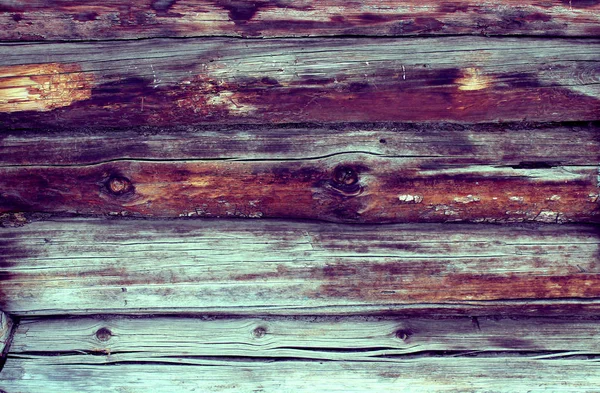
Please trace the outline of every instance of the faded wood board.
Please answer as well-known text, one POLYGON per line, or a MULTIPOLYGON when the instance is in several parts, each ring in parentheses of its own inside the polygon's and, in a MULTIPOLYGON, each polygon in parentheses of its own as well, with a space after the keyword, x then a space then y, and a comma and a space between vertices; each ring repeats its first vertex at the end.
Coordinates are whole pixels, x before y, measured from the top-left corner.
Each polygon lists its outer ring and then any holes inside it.
POLYGON ((256 37, 349 35, 382 35, 399 36, 421 34, 443 35, 450 34, 586 36, 600 35, 600 2, 593 0, 550 0, 546 2, 505 0, 492 2, 470 1, 414 1, 366 0, 351 2, 340 0, 269 1, 187 0, 108 0, 101 3, 89 0, 79 1, 75 4, 67 0, 50 1, 40 0, 1 0, 0 5, 0 25, 7 27, 0 32, 0 40, 54 40, 129 39, 170 36, 185 37, 218 35, 256 37))
POLYGON ((558 318, 506 318, 496 317, 429 319, 395 317, 262 317, 228 318, 176 316, 135 317, 102 315, 103 316, 58 318, 25 318, 20 321, 11 346, 11 354, 13 358, 38 354, 45 356, 61 356, 78 353, 98 356, 95 363, 134 362, 164 362, 177 363, 212 357, 232 358, 329 360, 334 361, 381 361, 395 357, 408 359, 420 356, 449 356, 475 353, 482 355, 560 358, 564 356, 600 356, 600 322, 596 319, 558 318))
POLYGON ((382 223, 399 222, 490 222, 495 223, 533 221, 551 223, 582 222, 597 222, 600 218, 598 176, 598 165, 539 168, 519 168, 478 165, 445 168, 419 160, 349 153, 322 158, 280 161, 169 161, 121 160, 91 165, 7 166, 0 169, 0 213, 23 212, 72 213, 91 215, 126 215, 142 217, 189 217, 304 218, 343 222, 382 223))
POLYGON ((138 125, 187 125, 191 124, 394 121, 459 122, 516 121, 583 121, 600 119, 600 39, 488 38, 464 36, 401 39, 347 38, 246 40, 221 38, 165 39, 108 42, 60 43, 8 43, 0 46, 0 125, 4 128, 96 126, 123 127, 138 125))
POLYGON ((88 165, 130 159, 158 161, 181 160, 310 160, 354 152, 383 157, 405 158, 424 167, 454 167, 466 165, 487 165, 513 167, 524 169, 547 168, 554 166, 593 165, 600 163, 600 122, 566 124, 539 124, 523 123, 462 125, 449 123, 435 124, 430 123, 354 124, 317 125, 313 124, 278 126, 256 125, 165 127, 143 127, 132 129, 111 129, 82 127, 74 129, 4 130, 0 137, 0 167, 24 165, 88 165))
POLYGON ((0 371, 4 364, 5 358, 9 350, 13 335, 13 322, 11 318, 4 312, 0 311, 0 371))
POLYGON ((65 220, 32 223, 20 228, 3 228, 0 250, 2 257, 1 309, 19 315, 49 315, 62 314, 212 312, 222 314, 331 314, 400 312, 424 315, 452 314, 473 315, 506 314, 588 315, 598 313, 600 290, 598 271, 598 229, 591 226, 561 226, 411 225, 357 226, 265 220, 184 220, 162 221, 132 220, 65 220))
POLYGON ((597 319, 505 318, 498 317, 437 319, 377 317, 281 317, 217 318, 205 316, 198 318, 176 316, 164 317, 104 316, 78 318, 22 319, 17 330, 6 366, 0 373, 0 388, 10 391, 31 392, 43 384, 50 390, 64 388, 68 391, 88 392, 101 385, 103 392, 152 390, 201 391, 331 391, 364 391, 375 386, 389 388, 408 388, 412 391, 477 391, 514 391, 517 386, 552 391, 559 386, 570 391, 590 391, 596 385, 599 323, 597 319), (526 373, 548 373, 541 383, 526 373), (316 379, 307 381, 301 369, 316 379), (69 377, 61 376, 60 369, 69 371, 69 377), (330 381, 331 385, 323 386, 324 381, 330 381), (147 377, 145 373, 161 374, 147 377), (345 373, 356 378, 348 380, 345 373))
POLYGON ((180 360, 180 364, 125 364, 101 365, 98 356, 75 355, 47 357, 34 355, 9 359, 3 371, 0 387, 8 392, 38 393, 41 385, 47 393, 96 392, 199 392, 345 392, 401 391, 422 392, 554 392, 561 391, 594 393, 598 391, 600 365, 596 361, 587 359, 474 358, 449 357, 406 360, 383 360, 379 362, 301 362, 293 360, 261 362, 239 359, 195 361, 180 360))

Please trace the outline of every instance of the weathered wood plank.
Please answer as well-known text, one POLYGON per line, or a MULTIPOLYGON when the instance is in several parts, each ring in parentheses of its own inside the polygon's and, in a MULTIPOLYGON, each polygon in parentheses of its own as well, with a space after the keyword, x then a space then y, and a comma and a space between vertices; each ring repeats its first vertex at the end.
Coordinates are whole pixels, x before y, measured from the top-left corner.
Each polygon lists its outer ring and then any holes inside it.
POLYGON ((258 37, 347 35, 385 35, 396 36, 422 34, 434 35, 455 34, 518 34, 568 36, 600 35, 600 3, 593 0, 550 0, 546 2, 505 0, 492 2, 470 1, 444 1, 432 0, 418 1, 364 0, 352 2, 340 0, 271 1, 183 0, 174 1, 146 0, 108 0, 101 3, 90 0, 71 1, 67 0, 1 0, 0 8, 0 40, 21 40, 128 39, 171 36, 184 37, 220 35, 258 37))
POLYGON ((598 222, 600 215, 598 204, 598 166, 576 166, 533 169, 478 165, 450 168, 417 160, 348 153, 317 159, 278 161, 168 161, 122 160, 93 165, 71 166, 9 166, 0 168, 0 213, 25 212, 73 213, 91 215, 129 215, 143 217, 172 217, 189 216, 210 217, 293 218, 317 219, 341 222, 385 223, 394 222, 513 222, 536 221, 551 223, 582 222, 598 222))
POLYGON ((69 43, 3 44, 0 48, 0 125, 4 128, 95 126, 126 127, 137 125, 184 125, 204 123, 279 123, 302 122, 419 121, 485 122, 490 121, 582 121, 600 119, 600 41, 595 39, 488 38, 474 37, 399 39, 380 38, 239 40, 220 38, 186 39, 159 39, 135 41, 69 43))
POLYGON ((0 166, 19 165, 87 165, 126 159, 151 160, 293 160, 326 157, 352 152, 361 152, 375 156, 407 158, 426 166, 500 165, 527 168, 558 166, 595 165, 600 162, 600 123, 548 124, 515 123, 501 124, 467 125, 426 123, 420 124, 395 123, 391 124, 355 124, 313 125, 278 127, 241 125, 208 127, 145 127, 133 129, 95 129, 91 128, 47 130, 6 130, 0 133, 0 166))
POLYGON ((13 323, 11 318, 5 313, 0 310, 0 371, 4 364, 6 356, 9 350, 13 336, 13 323))
POLYGON ((32 223, 23 227, 3 229, 0 250, 2 266, 0 308, 17 315, 84 314, 103 312, 150 313, 199 312, 246 314, 250 313, 317 314, 400 311, 406 313, 486 315, 495 314, 593 314, 599 312, 600 278, 597 271, 599 242, 597 228, 565 226, 408 225, 364 226, 273 221, 203 220, 148 221, 144 220, 59 220, 32 223))
POLYGON ((597 361, 580 359, 558 359, 544 360, 521 358, 463 358, 453 357, 373 362, 299 362, 294 360, 273 362, 205 360, 181 359, 179 364, 153 364, 97 365, 97 356, 81 355, 42 357, 33 356, 9 360, 1 375, 0 387, 8 392, 38 393, 42 387, 44 392, 52 393, 91 392, 207 392, 362 392, 385 391, 436 392, 557 392, 561 391, 597 393, 600 382, 600 366, 597 361))
MULTIPOLYGON (((0 387, 9 391, 29 392, 42 385, 46 377, 52 389, 59 378, 58 367, 68 370, 85 368, 88 373, 88 386, 97 385, 100 370, 109 365, 115 381, 103 386, 104 391, 146 387, 132 384, 123 374, 138 376, 141 369, 131 369, 131 363, 143 363, 150 367, 161 365, 160 372, 174 376, 160 383, 197 383, 192 374, 203 374, 206 367, 229 367, 231 374, 241 375, 248 382, 248 367, 271 364, 287 365, 292 360, 297 370, 324 364, 360 365, 362 372, 384 368, 391 363, 409 376, 411 367, 424 367, 418 375, 426 375, 427 367, 447 369, 447 386, 456 389, 463 385, 462 367, 474 367, 470 377, 485 378, 478 367, 496 364, 499 368, 489 379, 522 379, 509 370, 524 367, 547 373, 546 367, 557 363, 568 368, 578 363, 585 369, 590 366, 600 350, 597 338, 600 327, 596 319, 503 318, 491 317, 482 318, 422 319, 359 317, 295 317, 242 318, 136 317, 95 316, 82 318, 22 319, 17 329, 6 368, 0 374, 0 387)), ((410 385, 412 391, 419 386, 430 391, 442 388, 425 378, 416 385, 410 385)), ((372 376, 394 384, 394 374, 380 372, 372 376)), ((234 376, 227 381, 235 391, 246 391, 234 376)), ((545 388, 551 390, 553 382, 544 377, 545 388)), ((572 379, 564 379, 562 387, 571 386, 572 379)), ((216 385, 205 385, 205 391, 215 391, 216 385)), ((78 376, 67 379, 77 386, 78 376)), ((360 383, 352 386, 357 391, 364 389, 360 383)), ((592 376, 598 365, 586 371, 592 376)), ((286 374, 286 382, 297 376, 286 374)), ((574 375, 570 372, 563 375, 570 378, 574 375)), ((595 378, 587 382, 593 387, 595 378)), ((588 389, 583 382, 580 388, 588 389)))
POLYGON ((171 316, 160 317, 95 316, 91 317, 39 319, 22 319, 16 331, 11 349, 11 357, 16 357, 40 354, 44 356, 57 356, 77 353, 95 355, 100 363, 126 362, 178 362, 177 358, 216 357, 231 357, 263 359, 291 359, 350 361, 380 361, 385 357, 412 358, 418 355, 437 354, 458 355, 466 352, 502 356, 501 352, 532 356, 545 352, 558 357, 563 353, 593 356, 600 355, 600 322, 596 319, 508 318, 492 317, 432 319, 419 319, 383 317, 284 317, 212 318, 204 316, 199 318, 171 316))

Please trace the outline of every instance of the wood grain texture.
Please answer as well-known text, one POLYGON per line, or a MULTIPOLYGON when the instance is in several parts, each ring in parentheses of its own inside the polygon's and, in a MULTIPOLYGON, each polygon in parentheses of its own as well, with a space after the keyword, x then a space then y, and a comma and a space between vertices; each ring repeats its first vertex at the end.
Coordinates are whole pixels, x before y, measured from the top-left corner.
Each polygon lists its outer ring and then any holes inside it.
POLYGON ((208 360, 195 365, 181 364, 134 364, 99 366, 98 356, 80 355, 41 357, 33 356, 9 360, 2 372, 0 387, 8 392, 37 393, 42 385, 47 393, 116 392, 216 392, 357 392, 388 391, 435 392, 512 392, 524 390, 528 392, 554 392, 561 391, 595 393, 600 382, 598 361, 578 359, 556 359, 546 360, 515 358, 432 358, 403 361, 359 362, 301 362, 295 360, 272 362, 208 360))
POLYGON ((20 321, 11 348, 11 357, 35 355, 46 356, 62 356, 78 353, 98 356, 99 363, 146 362, 160 362, 179 363, 203 357, 239 358, 271 360, 292 359, 343 361, 377 361, 407 359, 422 356, 458 356, 476 353, 480 355, 517 356, 559 358, 565 356, 600 356, 600 344, 597 339, 600 332, 600 324, 597 319, 553 318, 510 318, 494 317, 433 319, 392 317, 316 317, 262 317, 228 318, 167 316, 139 317, 101 315, 103 316, 58 318, 25 318, 20 321))
POLYGON ((530 169, 481 165, 445 168, 437 163, 428 166, 425 161, 349 153, 324 158, 284 161, 166 161, 122 160, 99 164, 68 166, 11 166, 0 168, 0 213, 19 212, 75 213, 89 215, 127 215, 141 217, 226 217, 319 219, 337 222, 384 223, 397 222, 520 222, 533 221, 557 223, 599 221, 598 194, 598 166, 573 166, 530 169))
POLYGON ((32 223, 23 227, 3 229, 0 251, 2 264, 0 308, 17 315, 54 315, 59 314, 208 312, 222 314, 330 314, 402 312, 407 315, 479 315, 502 314, 590 315, 598 313, 600 290, 598 270, 598 228, 565 226, 406 225, 365 226, 277 221, 203 220, 150 221, 146 220, 65 220, 32 223))
POLYGON ((0 126, 6 129, 52 127, 106 126, 111 127, 187 125, 205 123, 256 123, 410 121, 494 122, 499 121, 583 121, 600 119, 600 41, 596 39, 567 39, 447 37, 443 38, 417 38, 405 40, 381 38, 239 40, 220 38, 186 39, 161 39, 113 42, 4 44, 0 46, 0 126))
POLYGON ((560 222, 597 220, 597 164, 600 159, 597 124, 547 125, 517 123, 506 125, 407 124, 282 127, 258 127, 254 126, 141 128, 133 130, 35 130, 4 132, 0 146, 5 153, 0 159, 0 211, 43 211, 47 212, 175 217, 183 216, 230 217, 294 217, 356 222, 435 221, 471 221, 506 222, 527 221, 560 222))
POLYGON ((252 37, 320 36, 341 35, 384 35, 388 36, 464 34, 509 35, 599 36, 600 2, 593 0, 572 0, 526 1, 502 0, 493 2, 469 1, 439 1, 435 0, 417 1, 366 0, 350 2, 341 0, 268 1, 230 0, 108 0, 101 3, 90 0, 71 1, 65 0, 1 0, 0 5, 0 40, 75 40, 130 39, 153 37, 233 36, 252 37))
POLYGON ((251 391, 255 388, 264 391, 271 389, 292 390, 329 391, 325 381, 331 381, 332 388, 360 391, 377 386, 423 391, 505 391, 529 385, 534 379, 525 377, 525 371, 554 375, 554 365, 559 365, 561 379, 554 380, 544 376, 542 385, 536 380, 538 390, 552 391, 559 386, 570 391, 590 391, 596 382, 599 325, 597 319, 506 318, 496 317, 434 319, 390 317, 277 317, 219 318, 203 316, 197 318, 177 316, 161 317, 103 316, 75 318, 25 318, 20 321, 6 366, 0 373, 0 388, 10 391, 29 392, 42 385, 49 385, 50 392, 63 386, 65 379, 70 382, 67 388, 85 392, 99 385, 106 391, 137 391, 163 389, 171 382, 170 391, 187 391, 184 386, 205 391, 251 391), (318 368, 326 366, 359 373, 363 379, 348 381, 344 376, 321 374, 318 368), (314 379, 316 384, 303 386, 303 375, 288 372, 287 365, 296 370, 314 370, 321 379, 314 379), (163 376, 145 381, 144 366, 163 376), (112 380, 104 383, 104 369, 111 370, 112 380), (69 372, 69 378, 60 378, 59 367, 69 372), (449 389, 442 387, 442 370, 448 374, 443 378, 449 389), (213 373, 212 366, 225 374, 213 373), (256 374, 262 368, 266 372, 256 374), (508 381, 514 384, 500 385, 508 381))
POLYGON ((14 325, 12 319, 4 312, 0 311, 0 370, 2 370, 8 351, 9 351, 14 332, 13 329, 14 325))
POLYGON ((131 129, 93 128, 25 130, 5 130, 0 133, 0 166, 37 165, 88 165, 121 160, 150 160, 154 161, 177 160, 228 160, 285 161, 323 158, 353 152, 360 152, 374 156, 404 158, 424 166, 454 167, 466 165, 488 165, 530 169, 557 166, 580 166, 595 165, 600 162, 600 122, 563 124, 517 123, 470 125, 442 123, 344 124, 326 125, 311 124, 280 126, 257 125, 166 127, 143 127, 131 129))

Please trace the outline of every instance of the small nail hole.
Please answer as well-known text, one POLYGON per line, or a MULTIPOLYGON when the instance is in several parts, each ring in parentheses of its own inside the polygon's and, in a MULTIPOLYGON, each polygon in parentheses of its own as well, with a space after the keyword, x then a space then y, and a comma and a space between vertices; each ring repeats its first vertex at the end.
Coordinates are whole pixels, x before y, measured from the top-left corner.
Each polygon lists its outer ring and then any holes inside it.
POLYGON ((112 336, 112 332, 107 328, 101 328, 96 332, 96 336, 99 341, 105 342, 109 340, 112 336))
POLYGON ((382 144, 386 144, 387 143, 386 139, 383 138, 378 141, 382 144))

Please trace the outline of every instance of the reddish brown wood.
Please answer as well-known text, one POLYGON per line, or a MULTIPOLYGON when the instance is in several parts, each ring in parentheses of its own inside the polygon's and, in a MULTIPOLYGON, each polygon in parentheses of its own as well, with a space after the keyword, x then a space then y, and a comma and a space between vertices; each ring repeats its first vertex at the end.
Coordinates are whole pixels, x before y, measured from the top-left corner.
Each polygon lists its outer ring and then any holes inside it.
POLYGON ((592 166, 531 169, 496 168, 483 165, 434 170, 425 160, 381 158, 358 154, 342 154, 323 159, 275 162, 263 161, 238 161, 154 162, 126 160, 87 166, 21 166, 0 168, 0 212, 23 211, 37 211, 57 213, 105 214, 167 217, 190 216, 225 217, 270 217, 307 218, 355 222, 445 222, 450 221, 505 222, 535 221, 559 223, 597 221, 600 212, 598 208, 598 166, 592 166))
POLYGON ((261 123, 368 121, 444 121, 467 122, 508 121, 576 121, 600 119, 600 87, 598 76, 600 45, 599 40, 453 37, 445 38, 386 39, 255 40, 213 39, 120 41, 112 43, 70 43, 1 45, 0 51, 0 126, 6 128, 95 126, 126 127, 138 125, 184 125, 204 123, 261 123))
POLYGON ((348 35, 381 35, 396 36, 422 34, 496 34, 509 35, 518 34, 568 36, 597 36, 600 32, 600 3, 595 0, 567 0, 529 1, 501 0, 493 2, 470 1, 416 0, 395 1, 389 0, 366 0, 356 1, 334 0, 274 1, 258 0, 108 0, 101 2, 90 0, 71 1, 65 0, 7 0, 0 2, 0 40, 23 40, 126 39, 173 36, 183 37, 219 35, 257 37, 348 35))

